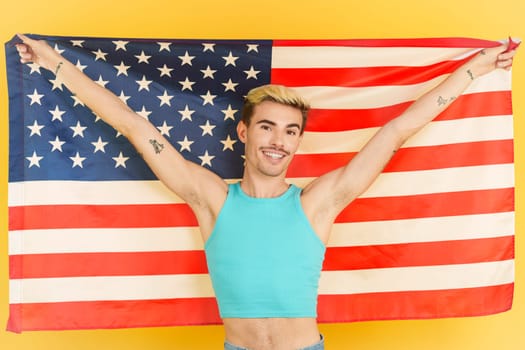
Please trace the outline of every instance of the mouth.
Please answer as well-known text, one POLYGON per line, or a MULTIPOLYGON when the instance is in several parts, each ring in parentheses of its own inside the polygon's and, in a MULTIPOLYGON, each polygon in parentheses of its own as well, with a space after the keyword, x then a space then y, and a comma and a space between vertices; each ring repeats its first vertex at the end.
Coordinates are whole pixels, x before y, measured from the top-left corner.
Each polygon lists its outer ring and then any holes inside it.
POLYGON ((285 154, 280 152, 272 151, 263 151, 263 153, 265 156, 274 160, 279 160, 285 157, 285 154))

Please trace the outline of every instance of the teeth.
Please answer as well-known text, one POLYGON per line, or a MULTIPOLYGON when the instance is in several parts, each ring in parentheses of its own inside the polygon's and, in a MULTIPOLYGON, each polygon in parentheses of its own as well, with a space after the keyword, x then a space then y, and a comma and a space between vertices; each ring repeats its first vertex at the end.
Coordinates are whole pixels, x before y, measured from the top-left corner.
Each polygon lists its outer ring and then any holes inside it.
POLYGON ((265 155, 270 157, 274 159, 280 159, 284 157, 282 154, 275 153, 271 152, 264 152, 265 155))

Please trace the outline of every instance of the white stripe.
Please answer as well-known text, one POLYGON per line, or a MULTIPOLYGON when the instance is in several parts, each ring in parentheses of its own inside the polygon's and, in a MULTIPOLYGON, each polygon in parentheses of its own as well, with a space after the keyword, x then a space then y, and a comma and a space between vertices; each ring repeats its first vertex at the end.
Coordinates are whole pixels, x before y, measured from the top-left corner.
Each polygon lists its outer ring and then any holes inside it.
MULTIPOLYGON (((513 118, 510 114, 509 115, 494 116, 437 121, 431 122, 411 138, 404 143, 403 147, 411 147, 430 146, 459 143, 475 142, 493 140, 512 140, 513 136, 513 118)), ((299 149, 296 154, 314 154, 331 153, 358 152, 380 128, 367 128, 355 130, 334 132, 305 132, 299 149)))
MULTIPOLYGON (((112 277, 90 277, 19 279, 10 281, 10 304, 80 301, 158 299, 198 297, 210 297, 214 295, 210 279, 207 274, 187 275, 120 276, 112 277)), ((514 260, 469 264, 415 267, 346 271, 327 271, 321 273, 319 294, 344 294, 415 290, 433 290, 480 287, 512 283, 514 279, 514 260)))
MULTIPOLYGON (((383 86, 356 88, 354 87, 322 87, 316 86, 298 87, 294 88, 296 91, 309 101, 312 107, 318 109, 358 109, 379 108, 416 100, 420 96, 434 87, 444 80, 449 75, 443 75, 422 83, 402 86, 383 86)), ((510 91, 511 76, 509 71, 501 70, 496 70, 488 74, 475 79, 465 91, 463 94, 467 94, 494 91, 510 91)))
POLYGON ((136 252, 202 250, 203 244, 199 229, 195 227, 172 227, 168 228, 131 228, 119 229, 115 228, 87 229, 62 229, 28 230, 13 231, 9 232, 9 242, 8 251, 10 255, 23 254, 79 253, 92 252, 136 252))
POLYGON ((514 235, 514 212, 468 215, 410 219, 347 223, 338 223, 333 225, 331 236, 327 246, 332 247, 359 246, 429 242, 476 239, 510 236, 514 235))
POLYGON ((471 191, 489 189, 510 188, 514 188, 514 168, 513 164, 501 164, 497 165, 476 166, 420 171, 405 172, 383 173, 378 177, 367 191, 359 197, 366 198, 390 196, 403 196, 434 193, 440 193, 460 191, 471 191))
MULTIPOLYGON (((449 168, 415 171, 381 173, 365 193, 361 194, 359 198, 372 198, 398 196, 404 196, 424 194, 442 193, 460 191, 470 191, 487 189, 514 188, 514 165, 510 163, 508 164, 502 164, 449 168)), ((294 184, 299 187, 304 188, 316 178, 290 178, 289 182, 294 184)))
POLYGON ((450 265, 415 267, 393 268, 350 271, 327 271, 322 273, 320 281, 319 294, 349 294, 383 292, 437 290, 493 286, 511 283, 514 281, 514 260, 481 263, 450 265))
MULTIPOLYGON (((149 181, 83 182, 33 182, 9 183, 10 206, 55 205, 77 204, 79 201, 77 197, 72 197, 70 193, 86 193, 82 202, 87 205, 102 205, 157 204, 184 203, 179 198, 173 195, 166 189, 165 197, 156 191, 158 187, 154 185, 151 193, 147 187, 155 182, 149 181), (107 195, 104 188, 112 187, 111 195, 107 195), (23 198, 16 195, 24 192, 23 198)), ((376 181, 362 197, 400 196, 427 193, 435 193, 496 188, 507 188, 514 187, 513 164, 496 164, 490 165, 404 172, 382 173, 376 181)), ((314 178, 293 178, 288 181, 304 188, 314 178)))
POLYGON ((395 47, 353 47, 331 46, 312 46, 294 47, 276 46, 272 48, 272 68, 345 68, 399 66, 423 66, 449 60, 460 59, 477 50, 469 48, 395 47))
POLYGON ((95 205, 140 204, 154 204, 183 203, 182 199, 169 190, 159 181, 44 181, 28 181, 22 182, 9 183, 8 187, 9 197, 8 202, 9 206, 56 204, 66 204, 73 205, 78 204, 95 205))
MULTIPOLYGON (((78 253, 99 252, 130 252, 203 250, 203 244, 198 228, 182 227, 175 228, 100 229, 67 229, 10 231, 8 239, 8 251, 9 255, 28 254, 78 253)), ((509 236, 514 235, 514 212, 411 219, 347 223, 337 223, 333 225, 331 237, 328 243, 329 247, 359 246, 389 244, 476 239, 509 236)))
POLYGON ((17 280, 11 280, 9 284, 10 290, 10 303, 27 303, 50 302, 112 300, 166 299, 173 298, 213 297, 214 295, 209 274, 192 274, 190 275, 168 275, 92 277, 50 278, 44 278, 17 280))

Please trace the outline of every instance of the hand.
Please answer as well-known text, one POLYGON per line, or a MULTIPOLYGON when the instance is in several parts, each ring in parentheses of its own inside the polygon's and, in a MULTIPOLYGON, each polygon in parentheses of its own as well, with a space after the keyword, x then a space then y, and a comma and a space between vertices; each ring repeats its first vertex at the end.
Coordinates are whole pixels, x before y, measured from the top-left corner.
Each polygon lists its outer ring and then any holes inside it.
POLYGON ((34 40, 22 34, 16 34, 21 39, 23 43, 15 45, 19 54, 21 63, 26 63, 33 62, 48 70, 54 71, 59 63, 63 60, 59 53, 52 48, 43 40, 34 40))
POLYGON ((484 49, 479 52, 468 64, 468 69, 475 78, 490 72, 495 69, 502 69, 509 70, 511 69, 516 50, 514 49, 507 51, 507 48, 510 43, 507 45, 502 45, 497 47, 484 49))

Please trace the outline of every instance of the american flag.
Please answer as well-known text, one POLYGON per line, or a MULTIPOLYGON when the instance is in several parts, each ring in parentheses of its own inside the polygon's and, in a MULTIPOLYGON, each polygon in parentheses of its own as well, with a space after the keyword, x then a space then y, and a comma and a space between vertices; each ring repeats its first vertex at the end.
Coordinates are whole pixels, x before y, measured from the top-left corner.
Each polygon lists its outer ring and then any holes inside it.
MULTIPOLYGON (((9 98, 9 197, 10 331, 137 327, 220 323, 196 221, 188 206, 161 184, 127 140, 90 111, 51 73, 34 64, 21 65, 12 40, 6 44, 9 98)), ((319 287, 319 322, 475 316, 502 312, 511 308, 514 282, 514 186, 511 72, 499 70, 475 80, 453 105, 404 145, 371 188, 342 212, 336 221, 327 250, 319 287)), ((153 125, 188 159, 210 169, 228 181, 242 177, 243 147, 235 132, 244 95, 252 88, 267 83, 285 84, 296 89, 313 104, 303 142, 287 174, 290 182, 302 186, 316 176, 347 163, 380 126, 403 111, 413 100, 436 85, 481 48, 496 46, 497 42, 463 38, 364 40, 195 40, 58 37, 34 35, 45 40, 87 75, 113 92, 153 125)))

